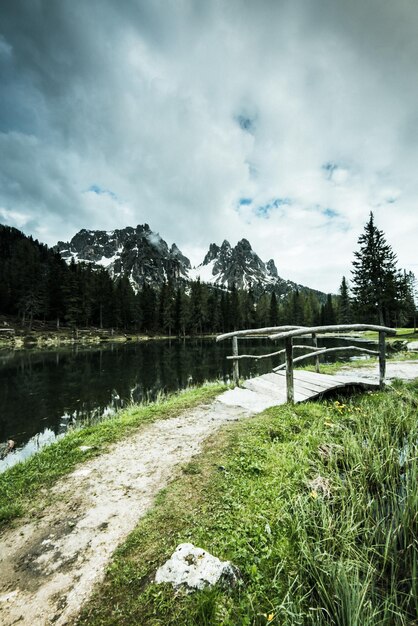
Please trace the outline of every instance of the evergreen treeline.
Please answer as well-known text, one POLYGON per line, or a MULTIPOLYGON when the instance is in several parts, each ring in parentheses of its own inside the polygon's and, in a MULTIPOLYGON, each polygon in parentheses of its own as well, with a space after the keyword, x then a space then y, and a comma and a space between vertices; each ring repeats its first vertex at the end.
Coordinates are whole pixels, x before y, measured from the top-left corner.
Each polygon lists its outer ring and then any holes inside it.
POLYGON ((190 334, 229 332, 236 329, 288 324, 302 325, 331 324, 337 321, 336 297, 329 295, 323 303, 314 292, 293 292, 284 297, 266 293, 257 299, 252 291, 220 289, 197 281, 189 282, 165 283, 157 288, 146 285, 136 294, 126 276, 113 280, 105 269, 87 264, 66 264, 57 253, 13 228, 0 225, 0 314, 18 317, 23 325, 30 329, 34 318, 73 328, 91 327, 111 328, 135 332, 184 336, 190 334))

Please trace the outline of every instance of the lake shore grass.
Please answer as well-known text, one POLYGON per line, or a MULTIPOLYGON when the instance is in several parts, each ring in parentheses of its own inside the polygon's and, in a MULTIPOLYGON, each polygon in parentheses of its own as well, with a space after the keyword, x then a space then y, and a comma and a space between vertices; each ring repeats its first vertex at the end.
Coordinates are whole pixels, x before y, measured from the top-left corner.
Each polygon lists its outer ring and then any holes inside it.
MULTIPOLYGON (((369 368, 375 366, 377 367, 379 362, 377 357, 370 357, 363 359, 359 359, 351 361, 336 361, 332 363, 320 363, 320 373, 332 375, 335 374, 342 369, 356 369, 369 368)), ((416 361, 418 358, 418 351, 408 351, 406 352, 398 352, 390 354, 387 358, 386 362, 401 362, 416 361)), ((314 363, 304 365, 296 364, 295 369, 311 371, 316 371, 314 363)))
POLYGON ((95 626, 140 624, 144 626, 253 626, 276 625, 403 626, 415 624, 418 611, 418 427, 417 422, 418 382, 397 385, 383 392, 360 394, 351 397, 272 408, 251 419, 228 425, 207 441, 203 453, 182 469, 184 473, 159 494, 155 505, 114 556, 105 580, 83 611, 77 624, 95 626), (240 567, 242 582, 229 592, 217 587, 189 595, 152 582, 156 570, 181 542, 191 542, 240 567))
MULTIPOLYGON (((155 335, 117 329, 102 329, 95 327, 90 327, 74 329, 62 325, 58 330, 53 324, 34 321, 32 329, 22 326, 18 319, 0 315, 0 350, 18 350, 53 349, 75 345, 80 346, 95 346, 112 343, 129 343, 164 340, 178 340, 178 336, 161 334, 155 335)), ((216 334, 187 335, 186 339, 195 338, 214 338, 216 334)))
POLYGON ((204 403, 210 402, 226 388, 222 383, 211 383, 200 387, 192 388, 161 398, 154 402, 138 405, 132 405, 121 411, 117 415, 93 424, 71 430, 61 439, 48 446, 27 460, 8 469, 0 475, 0 529, 10 523, 16 518, 29 513, 35 515, 47 504, 49 495, 48 490, 55 482, 74 470, 76 466, 91 458, 105 453, 111 444, 118 442, 145 426, 159 419, 166 419, 177 416, 182 412, 204 403))

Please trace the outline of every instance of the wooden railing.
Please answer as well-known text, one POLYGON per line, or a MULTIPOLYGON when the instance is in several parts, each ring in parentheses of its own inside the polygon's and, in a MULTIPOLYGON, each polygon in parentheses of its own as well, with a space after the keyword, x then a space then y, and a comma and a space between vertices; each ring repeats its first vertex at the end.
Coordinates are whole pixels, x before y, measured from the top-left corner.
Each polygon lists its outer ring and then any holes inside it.
MULTIPOLYGON (((285 354, 285 362, 277 367, 272 371, 286 370, 287 402, 294 403, 294 389, 293 374, 294 364, 315 356, 315 369, 319 374, 320 368, 320 356, 341 351, 356 351, 368 354, 379 355, 379 384, 382 389, 384 384, 386 365, 386 334, 395 335, 396 331, 391 328, 381 326, 365 324, 344 324, 342 325, 334 325, 310 327, 291 326, 271 327, 257 329, 236 331, 220 335, 216 338, 217 342, 232 338, 232 355, 226 358, 233 361, 233 379, 236 385, 239 385, 239 359, 253 359, 257 360, 274 357, 281 354, 285 354), (378 350, 372 350, 353 345, 329 348, 318 348, 317 334, 338 333, 352 331, 377 331, 379 336, 378 345, 378 350), (268 338, 272 340, 283 340, 285 347, 276 351, 261 355, 239 354, 238 345, 238 338, 252 339, 268 338), (294 344, 293 339, 299 337, 308 337, 312 339, 313 345, 294 344), (294 349, 303 350, 308 350, 308 353, 294 358, 294 349)), ((342 341, 350 341, 351 337, 336 337, 342 341)))

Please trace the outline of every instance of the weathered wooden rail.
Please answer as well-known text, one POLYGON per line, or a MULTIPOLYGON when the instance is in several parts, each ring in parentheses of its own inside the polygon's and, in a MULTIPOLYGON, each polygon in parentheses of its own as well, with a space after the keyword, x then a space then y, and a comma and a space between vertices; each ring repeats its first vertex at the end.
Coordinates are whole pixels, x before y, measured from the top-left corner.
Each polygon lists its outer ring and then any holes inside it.
POLYGON ((392 335, 397 334, 395 330, 387 327, 367 324, 345 324, 310 327, 291 326, 271 327, 248 330, 241 330, 223 334, 216 338, 217 342, 232 338, 232 355, 226 358, 233 361, 233 380, 239 387, 239 361, 243 359, 252 359, 259 360, 285 354, 285 362, 272 370, 277 373, 285 368, 286 376, 286 394, 287 402, 294 403, 294 364, 310 358, 315 358, 315 365, 316 373, 320 373, 320 356, 341 351, 356 351, 366 354, 371 354, 379 356, 379 387, 383 389, 384 385, 386 366, 386 334, 392 335), (338 337, 335 333, 352 331, 374 331, 378 333, 378 350, 372 350, 353 345, 328 348, 318 348, 318 334, 325 334, 332 333, 342 341, 350 341, 350 337, 338 337), (279 350, 261 355, 239 354, 238 345, 238 338, 253 339, 262 337, 271 339, 272 341, 283 340, 285 347, 279 350), (294 344, 293 340, 300 337, 310 337, 314 345, 294 344), (308 351, 308 353, 294 358, 295 349, 308 351))

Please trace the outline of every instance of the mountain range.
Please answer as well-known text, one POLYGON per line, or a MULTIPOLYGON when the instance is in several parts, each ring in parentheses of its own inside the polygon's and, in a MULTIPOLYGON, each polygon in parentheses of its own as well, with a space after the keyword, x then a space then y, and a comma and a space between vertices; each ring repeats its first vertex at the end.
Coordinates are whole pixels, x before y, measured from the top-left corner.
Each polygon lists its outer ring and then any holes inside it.
POLYGON ((230 289, 234 284, 239 289, 251 289, 257 294, 267 291, 282 295, 297 289, 301 291, 313 291, 320 296, 324 294, 280 277, 273 259, 263 262, 253 249, 247 239, 241 239, 234 248, 225 239, 221 246, 211 243, 202 263, 192 268, 190 261, 173 242, 170 248, 159 234, 151 230, 147 224, 110 231, 81 229, 69 242, 59 241, 55 248, 67 262, 82 262, 104 267, 115 278, 124 274, 128 276, 133 287, 137 291, 145 284, 157 286, 168 280, 177 281, 200 280, 218 287, 230 289))

